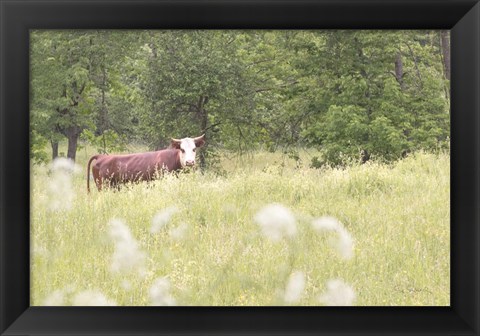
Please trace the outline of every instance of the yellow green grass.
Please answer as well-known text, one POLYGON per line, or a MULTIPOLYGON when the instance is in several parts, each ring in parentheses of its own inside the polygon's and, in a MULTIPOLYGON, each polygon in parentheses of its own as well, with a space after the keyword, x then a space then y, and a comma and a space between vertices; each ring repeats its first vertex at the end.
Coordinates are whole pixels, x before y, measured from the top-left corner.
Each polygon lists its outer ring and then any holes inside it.
MULTIPOLYGON (((133 185, 118 191, 97 192, 91 180, 92 193, 86 193, 86 163, 93 150, 80 150, 77 160, 82 172, 73 175, 74 198, 71 209, 52 211, 50 205, 52 201, 47 192, 52 181, 46 167, 36 166, 32 167, 31 220, 31 305, 42 305, 54 291, 61 291, 68 305, 75 293, 87 290, 97 290, 121 306, 150 305, 149 288, 158 277, 169 277, 172 295, 179 305, 282 305, 286 281, 293 271, 303 272, 306 277, 304 294, 297 305, 320 305, 318 299, 329 279, 342 279, 356 291, 356 305, 367 306, 450 305, 450 176, 449 155, 420 153, 391 165, 373 163, 342 169, 311 169, 306 163, 298 169, 293 161, 278 153, 256 152, 247 156, 223 158, 221 164, 226 173, 221 175, 193 173, 165 177, 153 183, 133 185), (145 272, 111 272, 111 266, 114 245, 108 234, 110 221, 115 218, 124 220, 146 256, 145 272), (264 237, 254 217, 261 208, 270 203, 279 203, 291 210, 297 218, 297 235, 274 243, 264 237), (341 259, 329 242, 330 233, 319 233, 312 229, 311 221, 322 216, 332 216, 340 220, 354 239, 354 256, 349 260, 341 259), (150 231, 154 215, 170 206, 178 209, 166 226, 156 233, 150 231), (172 232, 180 226, 187 229, 181 238, 172 232)), ((308 155, 303 153, 303 162, 308 162, 308 155)))

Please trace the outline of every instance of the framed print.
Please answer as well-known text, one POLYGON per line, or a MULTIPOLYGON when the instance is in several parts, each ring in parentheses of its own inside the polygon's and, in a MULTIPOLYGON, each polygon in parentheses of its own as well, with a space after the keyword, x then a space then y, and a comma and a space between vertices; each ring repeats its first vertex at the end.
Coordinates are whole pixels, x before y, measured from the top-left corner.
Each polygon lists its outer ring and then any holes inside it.
POLYGON ((478 335, 479 329, 478 227, 479 73, 479 4, 475 1, 260 1, 45 1, 1 0, 1 194, 1 335, 38 334, 450 334, 478 335))

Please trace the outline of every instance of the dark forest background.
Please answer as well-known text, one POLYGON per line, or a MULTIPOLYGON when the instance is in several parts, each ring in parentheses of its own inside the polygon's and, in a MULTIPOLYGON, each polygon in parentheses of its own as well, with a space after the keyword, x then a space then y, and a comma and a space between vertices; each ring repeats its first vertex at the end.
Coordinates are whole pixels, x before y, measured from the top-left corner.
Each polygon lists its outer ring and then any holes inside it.
POLYGON ((215 164, 219 151, 242 153, 252 150, 282 151, 295 158, 300 148, 314 148, 322 154, 312 159, 311 165, 316 167, 326 164, 334 165, 378 159, 387 162, 399 159, 417 150, 436 151, 449 147, 449 121, 450 39, 448 31, 216 31, 209 30, 113 31, 75 30, 71 31, 32 31, 31 36, 31 156, 33 163, 46 162, 59 155, 59 142, 68 142, 66 156, 74 160, 78 149, 84 145, 94 146, 101 153, 123 152, 130 143, 142 144, 153 150, 168 146, 170 137, 182 138, 206 133, 208 146, 200 154, 200 163, 204 167, 215 164))

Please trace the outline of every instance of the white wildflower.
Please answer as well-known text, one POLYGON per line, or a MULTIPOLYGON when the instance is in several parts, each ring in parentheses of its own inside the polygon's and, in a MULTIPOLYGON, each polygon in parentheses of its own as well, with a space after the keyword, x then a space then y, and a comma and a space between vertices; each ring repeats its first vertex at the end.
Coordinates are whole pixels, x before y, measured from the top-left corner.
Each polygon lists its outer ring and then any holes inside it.
POLYGON ((61 171, 71 173, 76 173, 80 172, 81 169, 72 159, 63 157, 57 157, 51 164, 51 170, 54 172, 59 172, 61 171))
POLYGON ((43 306, 64 306, 65 304, 65 300, 63 291, 59 290, 55 290, 46 297, 43 301, 43 306))
POLYGON ((114 253, 112 257, 111 268, 112 272, 129 271, 137 271, 141 274, 144 274, 145 253, 141 251, 136 240, 132 236, 129 228, 122 220, 114 219, 109 222, 109 236, 113 239, 115 246, 114 253))
POLYGON ((336 246, 337 250, 342 257, 342 258, 347 260, 352 258, 354 253, 354 246, 353 239, 349 232, 345 229, 342 229, 338 231, 338 233, 339 237, 337 241, 333 243, 336 246))
POLYGON ((121 283, 122 288, 127 291, 130 291, 132 288, 132 286, 130 282, 131 281, 125 280, 124 279, 121 283))
POLYGON ((86 290, 75 295, 72 301, 72 306, 116 306, 115 302, 105 297, 101 292, 92 290, 86 290))
POLYGON ((275 242, 280 240, 284 237, 294 237, 297 231, 296 221, 294 216, 289 209, 279 204, 274 203, 266 206, 257 213, 254 218, 256 222, 260 225, 263 234, 269 239, 275 242))
POLYGON ((312 227, 318 231, 326 230, 324 231, 333 231, 337 230, 340 225, 339 221, 333 217, 329 217, 325 216, 317 219, 312 222, 312 227))
POLYGON ((73 173, 78 173, 78 166, 70 159, 59 157, 52 162, 50 167, 51 171, 50 180, 48 184, 47 191, 49 199, 49 208, 51 211, 70 210, 72 206, 75 196, 72 181, 73 173))
POLYGON ((156 279, 151 287, 150 286, 149 293, 152 306, 173 306, 177 304, 173 296, 171 295, 170 290, 171 286, 170 281, 167 277, 161 277, 156 279))
POLYGON ((74 163, 76 162, 71 159, 62 157, 58 157, 52 162, 51 167, 52 171, 53 171, 57 172, 62 171, 70 173, 79 173, 81 170, 80 166, 74 163))
POLYGON ((353 256, 353 252, 354 244, 353 239, 350 233, 344 228, 343 224, 336 219, 332 217, 322 217, 312 221, 312 227, 318 231, 334 231, 337 235, 337 239, 332 239, 331 242, 332 245, 337 251, 343 259, 351 259, 353 256))
POLYGON ((285 303, 289 304, 293 304, 298 302, 301 298, 303 294, 305 287, 305 276, 303 272, 297 272, 292 273, 289 278, 285 291, 284 298, 285 303))
POLYGON ((176 240, 180 240, 184 238, 188 231, 189 226, 185 223, 182 224, 172 229, 169 232, 169 233, 172 238, 176 240))
POLYGON ((31 247, 31 253, 32 255, 36 255, 44 257, 48 257, 49 253, 46 247, 38 244, 36 244, 31 247))
POLYGON ((178 209, 174 207, 169 207, 159 212, 153 217, 152 221, 152 225, 150 231, 152 233, 156 233, 166 225, 170 220, 174 213, 178 212, 178 209))
POLYGON ((327 287, 326 291, 319 296, 319 301, 325 305, 330 306, 351 306, 355 302, 356 296, 354 289, 350 285, 346 284, 343 280, 339 279, 332 279, 327 282, 327 287))

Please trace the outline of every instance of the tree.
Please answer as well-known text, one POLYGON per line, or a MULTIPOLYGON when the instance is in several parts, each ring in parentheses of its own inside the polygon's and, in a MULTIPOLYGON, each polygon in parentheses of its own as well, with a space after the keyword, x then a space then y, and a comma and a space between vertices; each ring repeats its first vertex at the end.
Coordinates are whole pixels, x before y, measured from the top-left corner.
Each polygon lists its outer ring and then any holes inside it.
POLYGON ((128 101, 131 95, 128 84, 124 82, 122 77, 128 71, 123 71, 130 63, 124 60, 132 55, 135 45, 132 32, 90 31, 36 31, 32 35, 32 122, 40 136, 50 140, 54 159, 58 154, 58 141, 65 136, 68 142, 67 157, 75 160, 79 137, 86 130, 94 130, 82 137, 96 144, 103 142, 102 152, 106 152, 108 143, 110 148, 120 148, 117 142, 125 142, 127 133, 132 132, 132 104, 128 101))
POLYGON ((31 92, 32 156, 39 160, 45 159, 41 149, 49 141, 55 158, 58 154, 58 142, 65 138, 68 142, 67 156, 74 160, 79 138, 93 145, 101 152, 121 151, 127 142, 140 141, 155 149, 167 147, 171 137, 197 136, 206 132, 207 146, 199 155, 202 168, 214 163, 219 149, 240 153, 253 149, 281 150, 295 156, 296 148, 309 146, 321 150, 324 161, 334 165, 352 161, 365 162, 373 157, 388 161, 398 159, 417 149, 435 150, 447 146, 449 130, 449 32, 417 31, 229 31, 223 30, 77 31, 36 31, 32 33, 32 81, 31 92))
POLYGON ((51 140, 54 156, 55 154, 60 134, 68 138, 68 146, 67 157, 75 160, 78 138, 81 132, 91 124, 92 110, 92 102, 90 95, 92 84, 89 77, 89 60, 84 51, 88 51, 90 33, 78 31, 73 32, 69 31, 54 32, 50 31, 39 31, 32 34, 32 96, 33 106, 32 110, 33 120, 37 118, 43 121, 42 134, 51 140))
POLYGON ((440 32, 440 44, 442 56, 442 60, 444 68, 445 78, 449 81, 451 76, 450 63, 450 36, 448 31, 442 30, 440 32))
POLYGON ((249 111, 249 83, 244 77, 244 66, 236 53, 236 37, 234 33, 219 31, 175 31, 161 32, 150 32, 145 50, 147 68, 143 83, 147 107, 141 117, 146 139, 157 148, 167 146, 170 137, 192 136, 207 133, 207 144, 200 155, 200 165, 205 168, 206 156, 213 153, 209 150, 212 143, 217 146, 228 145, 231 141, 232 135, 219 131, 221 124, 221 130, 231 130, 239 127, 249 111))
POLYGON ((407 152, 421 148, 436 149, 442 146, 449 132, 448 120, 448 103, 439 94, 442 89, 442 77, 440 72, 438 55, 435 51, 431 32, 384 32, 344 31, 325 33, 325 42, 310 49, 303 45, 309 52, 310 58, 306 63, 315 65, 319 71, 309 68, 323 85, 323 90, 317 96, 322 98, 322 103, 311 106, 313 110, 311 119, 304 129, 303 135, 311 145, 322 147, 326 161, 336 164, 353 159, 364 162, 373 157, 389 160, 401 158, 407 152))

